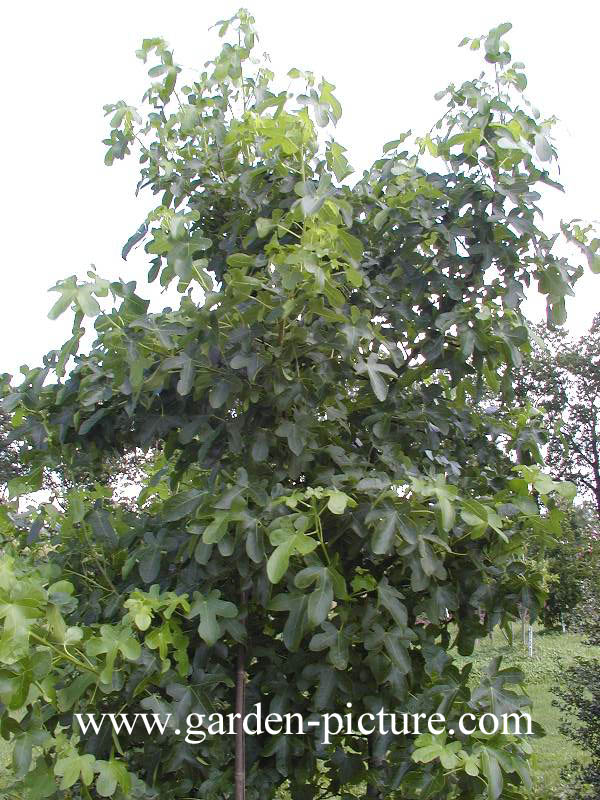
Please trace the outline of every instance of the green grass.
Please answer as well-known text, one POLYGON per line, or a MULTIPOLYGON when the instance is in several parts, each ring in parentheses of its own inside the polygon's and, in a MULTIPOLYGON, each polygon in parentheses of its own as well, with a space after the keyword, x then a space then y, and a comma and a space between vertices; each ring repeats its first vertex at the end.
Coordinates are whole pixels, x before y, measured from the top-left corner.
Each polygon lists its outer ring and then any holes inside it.
POLYGON ((552 705, 553 695, 550 687, 556 684, 560 669, 573 663, 576 656, 600 656, 600 648, 585 646, 578 634, 548 632, 538 628, 534 629, 534 655, 530 659, 520 640, 520 630, 515 626, 514 644, 510 646, 501 632, 495 632, 492 642, 488 639, 479 642, 471 658, 459 657, 460 662, 473 661, 475 679, 492 657, 503 655, 503 666, 516 666, 525 673, 525 690, 533 702, 532 717, 544 727, 547 735, 534 741, 534 755, 532 762, 536 795, 550 797, 561 789, 560 770, 574 758, 585 759, 585 755, 569 740, 559 733, 560 710, 552 705))
POLYGON ((12 744, 0 737, 0 800, 4 800, 5 794, 2 788, 9 785, 12 781, 9 771, 12 751, 12 744))

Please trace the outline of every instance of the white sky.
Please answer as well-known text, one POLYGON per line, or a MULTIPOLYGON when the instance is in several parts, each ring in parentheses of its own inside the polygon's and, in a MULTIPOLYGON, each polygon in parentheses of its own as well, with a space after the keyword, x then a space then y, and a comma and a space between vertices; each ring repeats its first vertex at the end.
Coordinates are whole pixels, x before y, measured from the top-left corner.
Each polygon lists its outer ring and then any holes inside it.
MULTIPOLYGON (((68 313, 57 322, 47 320, 46 314, 57 295, 46 292, 59 279, 77 273, 82 279, 92 262, 102 277, 136 279, 143 288, 147 265, 141 247, 124 263, 119 256, 122 245, 144 219, 149 200, 133 197, 138 170, 134 159, 105 168, 103 139, 108 129, 101 106, 124 98, 136 105, 147 85, 146 67, 134 55, 143 37, 164 36, 175 49, 176 62, 201 67, 219 48, 216 32, 206 30, 218 19, 232 15, 241 3, 134 0, 6 3, 1 20, 4 31, 2 85, 4 123, 0 131, 3 181, 0 203, 4 228, 0 372, 17 372, 20 364, 37 365, 43 353, 62 344, 69 334, 68 313)), ((270 53, 275 73, 284 73, 293 66, 310 69, 335 84, 344 113, 335 138, 347 148, 351 164, 360 171, 378 157, 382 144, 408 128, 423 134, 444 110, 432 95, 450 81, 470 78, 480 70, 481 56, 456 47, 463 35, 478 36, 501 22, 512 21, 514 28, 509 35, 514 58, 525 62, 529 79, 528 95, 546 117, 554 113, 561 121, 555 134, 566 196, 551 190, 545 198, 547 228, 556 228, 559 218, 599 219, 600 160, 598 154, 600 107, 598 100, 598 30, 600 7, 592 0, 571 0, 568 4, 555 2, 395 2, 371 0, 367 3, 315 0, 269 2, 257 0, 247 4, 256 18, 261 47, 270 53)), ((600 277, 590 275, 587 266, 575 299, 569 302, 569 329, 579 336, 600 309, 600 277)), ((540 316, 540 302, 528 305, 530 315, 540 316)))

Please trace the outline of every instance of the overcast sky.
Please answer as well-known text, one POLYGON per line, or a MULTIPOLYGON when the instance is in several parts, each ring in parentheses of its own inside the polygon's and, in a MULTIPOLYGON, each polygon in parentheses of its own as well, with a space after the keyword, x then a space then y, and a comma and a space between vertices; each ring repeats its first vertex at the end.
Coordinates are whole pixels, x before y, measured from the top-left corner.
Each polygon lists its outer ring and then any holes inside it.
MULTIPOLYGON (((216 32, 207 30, 217 19, 232 15, 240 3, 135 0, 70 2, 7 2, 2 13, 4 122, 1 129, 3 257, 0 371, 17 372, 20 364, 37 365, 44 352, 63 343, 69 333, 68 315, 53 323, 45 318, 54 298, 46 290, 58 280, 75 273, 82 278, 92 262, 102 277, 143 280, 148 267, 141 247, 125 264, 120 257, 121 246, 143 220, 150 200, 133 197, 138 168, 134 160, 103 166, 107 125, 101 106, 123 98, 137 104, 147 85, 146 67, 134 55, 143 37, 161 35, 169 41, 180 64, 200 67, 218 51, 216 32)), ((432 96, 450 81, 472 77, 480 68, 481 56, 456 47, 463 35, 479 35, 500 22, 511 21, 515 29, 509 34, 513 56, 525 62, 529 79, 528 95, 546 116, 554 114, 561 120, 555 134, 566 195, 554 191, 544 195, 547 228, 556 227, 560 218, 600 219, 598 63, 599 6, 588 0, 572 0, 568 4, 541 2, 387 2, 376 0, 362 3, 318 0, 298 2, 255 0, 247 6, 256 18, 262 48, 270 53, 275 72, 285 72, 293 66, 310 69, 335 84, 345 112, 335 138, 347 147, 351 164, 360 171, 379 156, 381 145, 409 128, 418 134, 426 131, 444 109, 432 96)), ((575 299, 569 302, 569 329, 579 336, 600 309, 600 279, 586 270, 575 299)), ((529 303, 529 314, 540 316, 542 304, 529 303)), ((164 302, 158 296, 152 304, 158 309, 164 302)))

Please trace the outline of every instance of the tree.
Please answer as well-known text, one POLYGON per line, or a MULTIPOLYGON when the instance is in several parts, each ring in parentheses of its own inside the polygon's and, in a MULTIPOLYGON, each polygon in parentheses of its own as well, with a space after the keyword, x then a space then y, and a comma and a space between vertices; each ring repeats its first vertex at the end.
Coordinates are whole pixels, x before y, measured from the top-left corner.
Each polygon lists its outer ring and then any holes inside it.
POLYGON ((575 482, 583 498, 592 498, 600 518, 600 313, 594 319, 589 332, 573 342, 563 331, 549 331, 542 326, 537 328, 538 340, 524 364, 524 369, 519 381, 518 394, 543 409, 545 421, 549 432, 546 461, 554 476, 575 482))
MULTIPOLYGON (((575 800, 598 800, 600 796, 600 718, 598 714, 600 699, 600 661, 596 655, 591 654, 585 657, 577 656, 574 663, 561 670, 553 690, 557 699, 552 702, 562 711, 562 721, 559 729, 562 734, 572 740, 586 757, 584 761, 576 759, 569 763, 562 771, 562 778, 568 784, 563 796, 575 800)), ((592 647, 600 646, 600 614, 597 602, 592 613, 585 622, 586 644, 592 647)))
MULTIPOLYGON (((27 471, 27 458, 21 460, 25 443, 19 440, 17 430, 10 425, 9 415, 0 409, 0 499, 4 500, 13 495, 32 494, 35 499, 37 491, 44 490, 45 500, 60 504, 66 493, 75 486, 92 488, 97 481, 110 486, 113 490, 113 497, 123 504, 130 503, 136 487, 138 491, 143 476, 152 462, 152 453, 143 454, 141 450, 136 449, 105 459, 99 473, 97 466, 93 475, 80 463, 75 471, 62 464, 57 463, 52 469, 27 471)), ((31 441, 35 446, 36 438, 31 441)))
POLYGON ((19 474, 20 466, 18 459, 18 449, 11 440, 10 436, 11 432, 7 424, 8 415, 4 412, 0 412, 0 486, 4 489, 8 482, 19 474))
POLYGON ((561 526, 561 532, 556 544, 547 546, 543 555, 549 575, 548 597, 541 614, 542 622, 548 627, 554 627, 562 623, 580 627, 582 618, 587 616, 587 604, 591 601, 597 605, 599 596, 598 585, 598 547, 600 536, 595 508, 587 506, 569 508, 561 526))
MULTIPOLYGON (((54 512, 29 555, 19 539, 0 570, 4 635, 0 638, 2 730, 16 739, 14 764, 22 795, 75 797, 206 798, 274 796, 284 786, 294 798, 349 797, 366 785, 367 797, 518 797, 528 784, 527 745, 517 736, 338 735, 325 744, 322 723, 297 736, 244 736, 238 720, 235 737, 213 735, 193 745, 174 733, 190 711, 245 711, 260 703, 270 712, 297 712, 317 722, 324 712, 374 713, 401 709, 416 713, 445 712, 451 724, 461 714, 526 708, 527 699, 510 688, 521 676, 494 661, 481 685, 473 690, 451 657, 450 611, 456 620, 455 643, 464 655, 495 625, 507 626, 524 606, 535 616, 543 603, 542 574, 522 558, 527 545, 559 529, 558 501, 573 489, 541 473, 529 413, 513 405, 512 376, 528 346, 528 330, 518 305, 532 277, 547 296, 549 319, 564 322, 564 300, 582 271, 551 252, 552 242, 538 227, 535 186, 551 180, 551 121, 538 118, 521 96, 526 79, 504 39, 508 24, 469 44, 483 47, 494 74, 447 88, 445 117, 411 152, 407 134, 392 142, 354 186, 343 146, 320 134, 342 114, 331 83, 295 68, 288 73, 298 92, 279 91, 271 70, 251 57, 256 39, 250 15, 244 10, 220 25, 220 36, 231 37, 205 71, 185 79, 163 39, 146 39, 137 55, 154 59, 144 112, 122 101, 108 107, 107 164, 140 150, 140 188, 149 187, 160 202, 124 247, 124 256, 140 241, 152 259, 148 279, 180 290, 180 307, 152 314, 134 282, 68 279, 58 284, 52 317, 74 308, 74 336, 9 391, 4 403, 26 442, 22 455, 32 472, 62 464, 99 476, 105 461, 135 448, 156 448, 155 470, 140 493, 135 512, 115 505, 101 484, 70 491, 65 513, 54 512), (73 713, 138 708, 173 714, 165 736, 99 734, 85 739, 70 727, 73 713), (84 318, 95 318, 96 341, 87 354, 77 354, 84 318), (487 390, 496 394, 503 414, 490 413, 481 400, 487 390), (437 159, 429 171, 425 151, 437 159)), ((595 270, 595 242, 586 251, 595 270)))

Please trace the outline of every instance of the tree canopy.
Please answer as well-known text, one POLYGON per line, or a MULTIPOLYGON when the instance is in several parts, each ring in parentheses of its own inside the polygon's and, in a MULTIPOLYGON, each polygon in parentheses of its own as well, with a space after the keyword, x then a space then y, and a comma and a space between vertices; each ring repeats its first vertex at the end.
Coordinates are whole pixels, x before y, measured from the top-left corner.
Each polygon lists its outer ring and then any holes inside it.
MULTIPOLYGON (((525 100, 526 76, 506 44, 507 23, 463 44, 482 51, 489 72, 439 93, 445 115, 416 145, 404 133, 355 181, 345 150, 330 134, 342 111, 332 83, 294 67, 287 90, 256 55, 253 18, 244 10, 218 25, 223 49, 202 71, 186 75, 163 39, 145 39, 139 52, 152 80, 139 109, 122 100, 108 107, 107 165, 136 153, 140 161, 139 191, 149 189, 158 204, 124 246, 123 256, 141 242, 150 259, 148 282, 178 288, 179 306, 152 314, 137 280, 109 282, 91 271, 86 282, 72 276, 57 284, 52 317, 74 310, 73 337, 3 393, 28 471, 9 485, 13 498, 37 488, 43 473, 64 464, 87 482, 68 491, 65 511, 44 505, 32 531, 21 533, 3 510, 6 544, 0 572, 2 734, 15 738, 14 765, 19 797, 228 798, 242 765, 248 798, 271 797, 286 787, 295 800, 352 796, 366 787, 367 797, 517 798, 528 785, 527 742, 515 734, 441 738, 338 735, 327 745, 318 726, 299 736, 230 737, 212 736, 193 746, 173 732, 189 712, 251 708, 257 702, 274 712, 367 711, 443 712, 452 723, 461 713, 526 709, 528 700, 512 687, 522 676, 494 662, 477 689, 451 658, 452 641, 464 655, 495 625, 507 626, 524 606, 535 616, 544 600, 541 572, 523 558, 526 546, 559 530, 558 501, 574 489, 543 474, 534 422, 514 401, 513 376, 529 346, 529 330, 519 306, 532 281, 546 297, 550 324, 565 322, 565 302, 583 268, 553 253, 554 238, 540 229, 539 186, 553 185, 552 118, 544 118, 525 100), (136 708, 174 714, 165 736, 78 735, 72 713, 136 708), (137 448, 157 451, 134 509, 120 507, 99 479, 105 463, 137 448), (78 352, 85 325, 93 319, 96 338, 88 352, 78 352), (486 403, 491 393, 503 411, 499 415, 486 403)), ((598 272, 597 240, 573 224, 563 226, 598 272)))
POLYGON ((575 483, 583 498, 591 498, 600 518, 600 315, 596 315, 588 332, 574 341, 564 330, 548 330, 538 325, 531 352, 526 358, 517 382, 517 396, 534 404, 542 412, 544 425, 548 433, 546 459, 548 466, 555 477, 567 479, 575 483))

